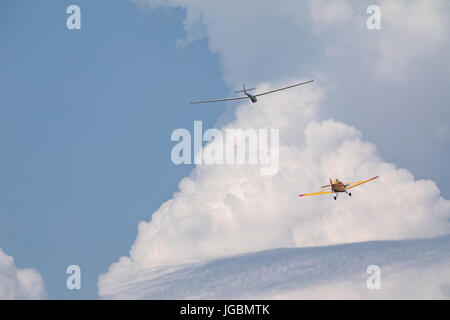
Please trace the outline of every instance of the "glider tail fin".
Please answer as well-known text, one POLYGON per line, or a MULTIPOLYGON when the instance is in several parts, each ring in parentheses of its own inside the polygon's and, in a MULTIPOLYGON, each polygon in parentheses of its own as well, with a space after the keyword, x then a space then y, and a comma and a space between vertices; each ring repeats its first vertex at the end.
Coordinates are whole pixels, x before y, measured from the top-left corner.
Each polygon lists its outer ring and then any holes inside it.
POLYGON ((247 91, 251 91, 256 89, 257 88, 253 88, 247 89, 245 86, 245 84, 243 84, 243 90, 236 91, 233 93, 240 93, 244 92, 242 93, 247 93, 247 91))

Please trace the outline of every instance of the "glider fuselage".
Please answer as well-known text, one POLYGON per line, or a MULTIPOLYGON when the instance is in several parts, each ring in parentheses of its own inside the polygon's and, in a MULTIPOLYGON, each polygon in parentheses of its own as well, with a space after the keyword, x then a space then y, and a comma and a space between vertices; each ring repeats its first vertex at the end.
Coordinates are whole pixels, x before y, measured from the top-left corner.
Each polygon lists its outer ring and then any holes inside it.
POLYGON ((257 98, 254 96, 250 94, 245 90, 244 91, 244 92, 249 98, 252 102, 252 103, 256 103, 257 102, 257 98))

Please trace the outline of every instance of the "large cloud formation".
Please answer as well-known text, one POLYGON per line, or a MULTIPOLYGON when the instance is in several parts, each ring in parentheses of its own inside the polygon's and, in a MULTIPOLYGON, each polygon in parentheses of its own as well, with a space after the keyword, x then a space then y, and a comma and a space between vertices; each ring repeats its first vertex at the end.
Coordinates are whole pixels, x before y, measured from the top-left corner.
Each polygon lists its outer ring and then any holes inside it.
MULTIPOLYGON (((137 2, 186 9, 185 29, 188 35, 178 43, 183 45, 206 36, 211 50, 220 56, 225 82, 232 86, 244 80, 259 83, 258 90, 265 90, 298 80, 298 74, 309 74, 317 80, 315 84, 261 99, 257 108, 250 103, 241 104, 235 111, 234 119, 221 128, 278 128, 291 146, 280 143, 280 173, 274 176, 261 176, 259 166, 243 165, 197 166, 189 176, 181 181, 177 192, 152 215, 151 221, 139 223, 138 234, 129 256, 120 258, 99 280, 99 293, 104 294, 108 286, 136 270, 170 264, 175 264, 279 247, 315 246, 382 239, 387 240, 438 236, 449 233, 450 202, 442 197, 434 181, 415 179, 411 172, 383 160, 374 144, 366 141, 358 129, 365 128, 364 135, 386 146, 383 152, 400 157, 420 148, 426 152, 431 145, 440 147, 427 130, 440 124, 447 114, 445 86, 450 70, 449 58, 441 58, 443 49, 448 54, 447 17, 448 2, 441 1, 401 1, 395 4, 382 0, 383 30, 380 34, 367 32, 365 3, 344 1, 286 1, 280 4, 269 1, 239 1, 239 11, 228 2, 218 1, 149 0, 137 2), (355 190, 352 198, 344 197, 335 203, 328 196, 305 199, 299 198, 297 194, 316 190, 330 176, 350 181, 380 175, 381 179, 355 190), (428 85, 422 81, 413 81, 431 75, 442 85, 434 85, 432 93, 427 92, 428 85), (430 94, 435 96, 429 100, 431 116, 423 114, 423 102, 430 94), (273 79, 270 83, 261 83, 268 78, 273 79)), ((441 164, 437 158, 430 157, 430 163, 441 164)))
MULTIPOLYGON (((315 121, 318 102, 323 94, 315 86, 273 97, 268 97, 257 105, 285 135, 291 139, 290 143, 298 148, 294 150, 283 144, 280 148, 280 173, 274 176, 262 176, 257 165, 227 165, 197 166, 189 177, 183 179, 179 186, 180 190, 153 215, 150 222, 140 222, 138 229, 138 236, 130 252, 130 257, 122 257, 119 262, 111 266, 109 272, 100 278, 100 294, 103 283, 114 282, 117 275, 136 266, 140 267, 199 260, 240 253, 278 247, 314 246, 382 239, 396 239, 438 236, 449 232, 450 202, 440 197, 440 192, 434 182, 427 180, 415 180, 410 172, 383 161, 379 156, 374 145, 362 140, 360 132, 353 127, 333 120, 315 121), (381 180, 355 190, 351 199, 346 196, 337 202, 329 201, 331 197, 301 198, 297 195, 318 188, 322 182, 315 174, 325 177, 331 176, 352 181, 377 175, 381 176, 381 180)), ((238 108, 235 121, 225 128, 267 128, 266 119, 254 105, 247 103, 238 108)), ((265 85, 261 90, 269 89, 265 85)))
POLYGON ((15 265, 12 257, 7 255, 0 249, 0 300, 11 299, 40 299, 46 297, 43 280, 40 274, 35 270, 30 268, 24 269, 17 269, 15 265))

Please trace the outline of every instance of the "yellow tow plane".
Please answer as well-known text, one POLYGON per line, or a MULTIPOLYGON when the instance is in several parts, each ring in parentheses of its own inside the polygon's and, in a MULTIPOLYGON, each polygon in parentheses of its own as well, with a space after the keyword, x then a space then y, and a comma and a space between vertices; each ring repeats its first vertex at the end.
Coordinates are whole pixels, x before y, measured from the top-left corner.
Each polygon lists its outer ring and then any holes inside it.
POLYGON ((369 182, 378 178, 380 176, 376 176, 376 177, 361 181, 346 183, 341 182, 339 179, 334 179, 334 181, 330 180, 330 184, 325 186, 322 186, 322 189, 324 189, 327 191, 320 191, 315 193, 305 194, 301 194, 299 195, 300 197, 311 196, 327 194, 334 194, 334 200, 337 200, 337 197, 339 193, 345 193, 351 196, 351 194, 348 190, 355 187, 365 183, 369 182))

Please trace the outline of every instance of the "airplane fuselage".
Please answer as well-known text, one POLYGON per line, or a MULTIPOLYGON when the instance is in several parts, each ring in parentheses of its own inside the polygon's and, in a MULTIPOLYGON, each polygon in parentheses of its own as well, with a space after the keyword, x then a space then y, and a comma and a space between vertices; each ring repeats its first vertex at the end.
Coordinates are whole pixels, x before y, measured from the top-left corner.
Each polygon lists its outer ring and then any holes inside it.
POLYGON ((345 184, 341 182, 337 182, 332 185, 332 190, 335 192, 346 192, 346 186, 345 184))
POLYGON ((337 179, 336 179, 333 181, 332 182, 330 178, 330 183, 332 192, 336 195, 334 195, 334 200, 337 200, 337 197, 339 193, 347 193, 350 197, 351 195, 351 193, 347 192, 347 184, 345 184, 337 179))

